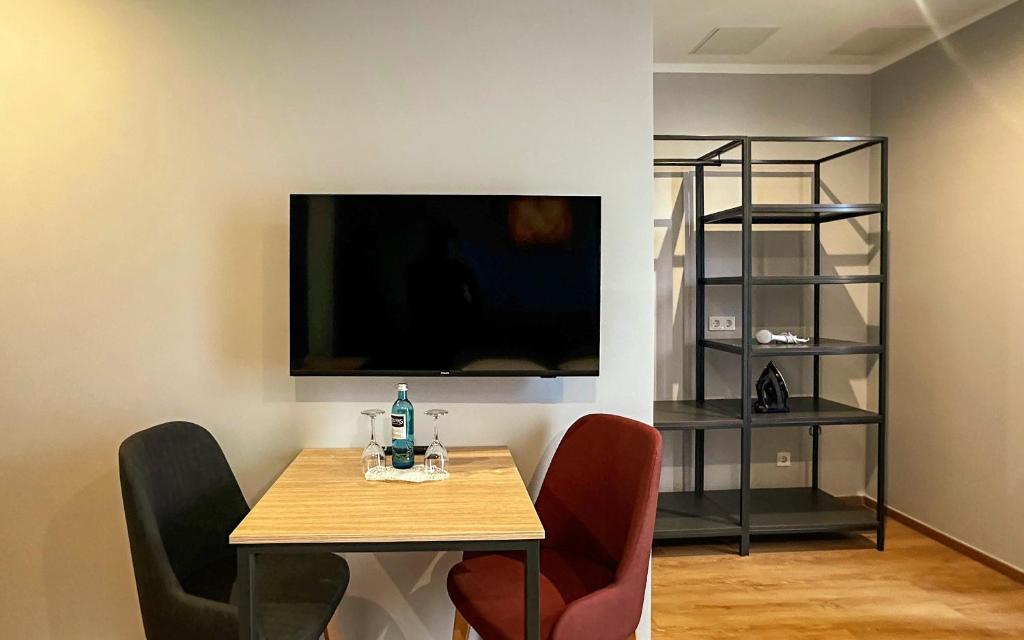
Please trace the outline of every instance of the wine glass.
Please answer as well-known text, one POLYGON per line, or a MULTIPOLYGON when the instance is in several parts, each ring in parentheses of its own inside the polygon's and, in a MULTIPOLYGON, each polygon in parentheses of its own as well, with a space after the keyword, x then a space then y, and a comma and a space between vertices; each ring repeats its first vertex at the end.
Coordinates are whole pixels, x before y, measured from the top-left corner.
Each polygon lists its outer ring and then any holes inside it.
POLYGON ((380 468, 386 466, 386 458, 385 451, 376 440, 375 435, 375 419, 386 412, 380 409, 368 409, 360 412, 363 415, 368 416, 370 424, 370 441, 363 451, 362 456, 362 466, 364 475, 374 469, 380 468))
POLYGON ((424 468, 427 473, 443 473, 447 470, 449 454, 445 447, 440 441, 438 437, 438 423, 441 416, 448 414, 448 411, 444 409, 430 409, 425 413, 433 418, 433 423, 434 435, 433 440, 427 448, 424 457, 424 468))

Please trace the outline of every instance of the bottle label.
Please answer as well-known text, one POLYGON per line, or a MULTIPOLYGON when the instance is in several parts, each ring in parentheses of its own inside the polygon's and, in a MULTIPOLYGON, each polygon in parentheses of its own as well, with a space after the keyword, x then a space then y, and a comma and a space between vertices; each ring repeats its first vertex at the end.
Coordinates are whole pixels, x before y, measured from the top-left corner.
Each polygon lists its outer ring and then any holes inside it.
POLYGON ((392 441, 399 440, 403 440, 407 439, 407 433, 406 416, 403 414, 396 414, 394 412, 391 416, 391 437, 392 441))

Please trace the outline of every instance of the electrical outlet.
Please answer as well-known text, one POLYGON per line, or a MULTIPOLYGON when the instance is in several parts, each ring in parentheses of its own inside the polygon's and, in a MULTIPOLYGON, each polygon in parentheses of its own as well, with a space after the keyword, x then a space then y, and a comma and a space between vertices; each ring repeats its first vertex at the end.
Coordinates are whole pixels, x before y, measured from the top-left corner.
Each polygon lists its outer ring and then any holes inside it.
POLYGON ((734 331, 736 327, 735 320, 735 316, 710 316, 709 321, 709 331, 734 331))
POLYGON ((791 453, 787 451, 778 451, 777 454, 777 458, 776 467, 791 467, 791 453))

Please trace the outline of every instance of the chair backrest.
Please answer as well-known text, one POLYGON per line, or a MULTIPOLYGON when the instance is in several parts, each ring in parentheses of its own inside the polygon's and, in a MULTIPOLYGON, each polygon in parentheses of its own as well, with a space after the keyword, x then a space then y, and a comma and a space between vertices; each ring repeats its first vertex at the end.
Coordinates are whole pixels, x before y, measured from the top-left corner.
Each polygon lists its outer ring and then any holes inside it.
POLYGON ((544 546, 580 553, 614 571, 617 583, 638 588, 642 600, 652 543, 654 518, 656 514, 661 457, 661 435, 653 428, 635 420, 607 414, 591 414, 578 419, 565 434, 554 455, 538 496, 536 507, 546 531, 544 546))
POLYGON ((119 447, 119 463, 122 494, 136 580, 144 621, 147 627, 162 615, 162 604, 170 589, 180 589, 180 582, 197 570, 232 553, 227 537, 248 511, 248 507, 223 452, 211 434, 200 426, 186 422, 170 422, 150 428, 130 436, 119 447))

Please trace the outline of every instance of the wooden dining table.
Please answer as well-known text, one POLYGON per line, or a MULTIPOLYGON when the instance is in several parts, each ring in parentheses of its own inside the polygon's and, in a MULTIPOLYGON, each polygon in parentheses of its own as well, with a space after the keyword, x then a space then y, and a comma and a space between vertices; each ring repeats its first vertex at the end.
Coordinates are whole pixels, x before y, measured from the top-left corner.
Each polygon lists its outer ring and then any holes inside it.
POLYGON ((539 544, 546 534, 509 449, 504 447, 451 447, 448 479, 421 483, 364 480, 359 449, 303 449, 230 535, 230 543, 236 547, 238 563, 240 639, 252 640, 257 637, 255 619, 257 556, 278 553, 454 551, 525 551, 524 609, 525 637, 529 640, 540 640, 539 600, 539 544))

